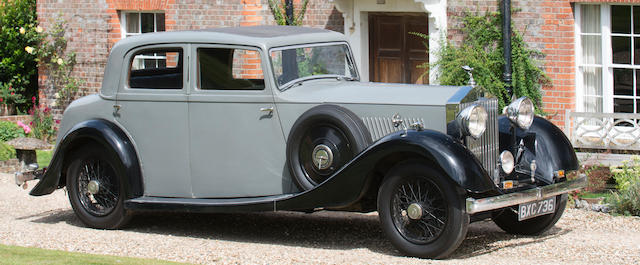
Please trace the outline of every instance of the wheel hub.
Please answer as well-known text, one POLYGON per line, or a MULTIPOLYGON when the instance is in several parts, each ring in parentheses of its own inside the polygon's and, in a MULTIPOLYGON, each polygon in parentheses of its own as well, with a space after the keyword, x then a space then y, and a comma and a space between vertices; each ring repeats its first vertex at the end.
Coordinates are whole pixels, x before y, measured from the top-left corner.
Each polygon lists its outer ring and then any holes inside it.
POLYGON ((333 153, 329 147, 323 144, 320 144, 315 147, 312 153, 313 166, 320 170, 324 170, 330 168, 333 162, 333 153))
POLYGON ((423 208, 417 203, 413 203, 409 205, 406 211, 407 211, 407 215, 410 219, 414 220, 418 220, 422 218, 423 210, 423 208))
POLYGON ((100 184, 99 182, 95 180, 91 180, 87 185, 87 190, 91 195, 95 195, 99 193, 100 191, 100 184))

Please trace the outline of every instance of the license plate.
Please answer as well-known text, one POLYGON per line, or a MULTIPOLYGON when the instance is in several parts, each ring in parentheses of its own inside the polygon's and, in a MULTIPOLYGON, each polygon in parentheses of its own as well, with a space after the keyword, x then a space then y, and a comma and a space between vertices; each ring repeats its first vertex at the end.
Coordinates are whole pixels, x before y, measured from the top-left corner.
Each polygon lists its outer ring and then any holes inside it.
POLYGON ((519 205, 518 210, 518 220, 520 221, 535 217, 542 215, 553 213, 555 210, 555 197, 552 197, 539 201, 532 202, 519 205))

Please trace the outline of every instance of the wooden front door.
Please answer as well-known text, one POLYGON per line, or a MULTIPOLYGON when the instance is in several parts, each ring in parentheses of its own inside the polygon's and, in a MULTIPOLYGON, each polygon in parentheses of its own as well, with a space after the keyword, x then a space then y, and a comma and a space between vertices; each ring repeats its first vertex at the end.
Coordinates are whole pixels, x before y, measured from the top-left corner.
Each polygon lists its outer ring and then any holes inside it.
POLYGON ((370 80, 374 82, 397 83, 427 84, 429 80, 428 74, 424 74, 428 69, 417 68, 417 66, 428 62, 428 48, 424 45, 429 41, 419 37, 408 33, 411 32, 419 32, 424 34, 428 34, 428 18, 426 14, 422 13, 400 13, 396 14, 384 13, 373 13, 369 15, 369 39, 370 73, 370 80))

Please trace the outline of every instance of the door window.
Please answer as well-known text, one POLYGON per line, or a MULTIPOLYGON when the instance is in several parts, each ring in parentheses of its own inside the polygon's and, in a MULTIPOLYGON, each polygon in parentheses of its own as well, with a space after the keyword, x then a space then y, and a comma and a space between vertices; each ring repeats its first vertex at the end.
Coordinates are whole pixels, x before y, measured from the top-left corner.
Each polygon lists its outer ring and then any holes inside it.
POLYGON ((183 85, 183 62, 182 49, 178 48, 156 48, 152 49, 146 49, 138 52, 132 57, 130 65, 130 71, 128 83, 130 88, 149 89, 181 89, 183 85))
POLYGON ((263 90, 265 87, 261 61, 259 52, 254 50, 229 48, 197 48, 199 76, 198 79, 200 90, 263 90))

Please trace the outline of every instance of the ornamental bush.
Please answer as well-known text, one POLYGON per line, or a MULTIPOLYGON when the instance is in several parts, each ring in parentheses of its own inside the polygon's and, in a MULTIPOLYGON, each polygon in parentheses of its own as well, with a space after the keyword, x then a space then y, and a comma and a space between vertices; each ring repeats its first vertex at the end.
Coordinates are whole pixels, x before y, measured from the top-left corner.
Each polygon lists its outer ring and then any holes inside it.
POLYGON ((13 147, 12 147, 8 145, 4 142, 0 142, 0 161, 5 161, 16 157, 16 153, 13 147))
POLYGON ((616 181, 618 191, 613 193, 611 197, 607 201, 611 204, 613 213, 618 214, 640 216, 640 157, 635 156, 629 161, 623 163, 622 169, 614 174, 614 178, 616 181))
MULTIPOLYGON (((467 85, 469 77, 461 67, 467 65, 473 68, 474 78, 480 88, 489 94, 499 99, 500 110, 509 102, 503 78, 503 68, 504 64, 501 27, 502 17, 499 13, 487 13, 483 15, 475 15, 467 14, 462 17, 463 25, 462 31, 463 39, 460 46, 456 46, 448 41, 442 44, 438 53, 439 59, 430 67, 426 64, 417 67, 427 69, 437 69, 439 83, 443 85, 467 85)), ((529 48, 518 31, 513 28, 512 43, 512 86, 516 97, 527 96, 535 103, 537 113, 541 113, 541 94, 540 89, 542 85, 549 84, 549 80, 541 67, 541 63, 535 59, 544 56, 541 52, 529 48)))
POLYGON ((40 35, 38 31, 41 31, 37 24, 36 15, 36 0, 0 0, 0 106, 4 113, 3 114, 23 113, 28 110, 30 103, 28 99, 36 95, 37 89, 37 68, 36 57, 33 48, 37 46, 40 40, 40 35))
POLYGON ((0 141, 5 142, 20 137, 24 137, 25 135, 24 129, 15 123, 8 121, 0 121, 0 141))

